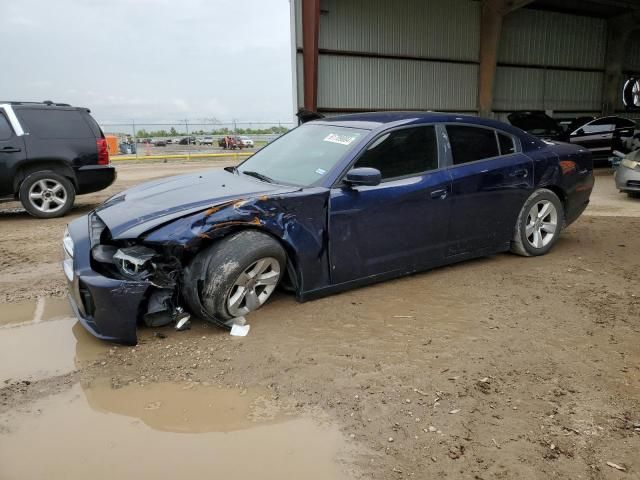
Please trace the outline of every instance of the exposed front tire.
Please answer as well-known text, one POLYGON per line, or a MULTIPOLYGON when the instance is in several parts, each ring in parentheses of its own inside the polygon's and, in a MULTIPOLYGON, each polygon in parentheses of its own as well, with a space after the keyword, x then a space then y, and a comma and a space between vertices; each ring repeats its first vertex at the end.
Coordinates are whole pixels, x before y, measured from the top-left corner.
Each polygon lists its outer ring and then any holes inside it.
POLYGON ((26 211, 34 217, 43 218, 52 218, 64 216, 72 207, 75 199, 75 190, 71 182, 65 177, 52 171, 39 171, 31 174, 24 179, 20 186, 19 193, 19 199, 26 211))
POLYGON ((286 267, 286 253, 280 244, 268 235, 254 230, 245 230, 227 237, 199 253, 187 268, 185 286, 185 297, 193 313, 199 314, 208 320, 222 327, 230 327, 230 320, 256 310, 266 303, 284 276, 286 267))
POLYGON ((532 194, 524 204, 517 220, 511 245, 511 252, 524 256, 537 256, 546 254, 553 246, 557 240, 564 223, 564 212, 562 203, 555 193, 547 189, 539 189, 532 194))

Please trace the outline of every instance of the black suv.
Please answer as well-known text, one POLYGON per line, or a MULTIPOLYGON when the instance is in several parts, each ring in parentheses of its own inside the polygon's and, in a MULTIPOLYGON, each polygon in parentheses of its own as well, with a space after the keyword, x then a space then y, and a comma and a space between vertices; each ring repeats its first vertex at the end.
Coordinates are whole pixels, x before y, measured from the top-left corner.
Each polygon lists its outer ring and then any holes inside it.
POLYGON ((35 103, 29 102, 0 102, 0 201, 20 201, 28 213, 36 217, 49 218, 63 216, 72 207, 76 194, 85 194, 101 190, 112 184, 116 177, 115 169, 110 163, 106 140, 102 131, 90 114, 88 109, 50 102, 35 103))

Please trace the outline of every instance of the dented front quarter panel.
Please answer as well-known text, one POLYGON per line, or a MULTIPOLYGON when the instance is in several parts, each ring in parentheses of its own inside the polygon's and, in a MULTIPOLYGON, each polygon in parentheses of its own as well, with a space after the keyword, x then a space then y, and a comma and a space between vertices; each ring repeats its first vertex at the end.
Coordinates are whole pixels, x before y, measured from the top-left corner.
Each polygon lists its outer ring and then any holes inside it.
POLYGON ((145 244, 160 244, 171 247, 182 247, 186 253, 194 254, 206 246, 230 233, 248 228, 252 228, 266 232, 278 239, 285 249, 295 273, 295 284, 298 297, 304 292, 330 285, 329 265, 327 246, 327 216, 329 189, 322 187, 313 187, 286 193, 254 196, 221 203, 201 212, 178 219, 159 228, 144 236, 145 244))

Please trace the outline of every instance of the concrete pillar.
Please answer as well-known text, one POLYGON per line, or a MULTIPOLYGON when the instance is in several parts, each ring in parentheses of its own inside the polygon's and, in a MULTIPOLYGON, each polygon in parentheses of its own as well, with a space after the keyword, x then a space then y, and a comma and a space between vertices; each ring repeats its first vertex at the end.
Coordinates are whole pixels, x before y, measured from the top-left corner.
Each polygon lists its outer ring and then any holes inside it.
POLYGON ((607 45, 605 63, 605 76, 603 85, 602 104, 602 115, 608 115, 613 114, 617 108, 622 108, 620 87, 622 80, 622 73, 625 48, 632 33, 640 28, 640 12, 635 12, 608 20, 607 37, 607 45))
POLYGON ((315 112, 317 108, 318 63, 319 34, 320 0, 301 0, 302 4, 302 22, 303 44, 303 73, 304 79, 303 90, 304 109, 315 112))
POLYGON ((497 56, 504 16, 513 11, 524 6, 533 0, 483 0, 481 7, 480 46, 480 59, 478 85, 478 105, 479 116, 490 117, 492 114, 494 86, 497 62, 497 56))

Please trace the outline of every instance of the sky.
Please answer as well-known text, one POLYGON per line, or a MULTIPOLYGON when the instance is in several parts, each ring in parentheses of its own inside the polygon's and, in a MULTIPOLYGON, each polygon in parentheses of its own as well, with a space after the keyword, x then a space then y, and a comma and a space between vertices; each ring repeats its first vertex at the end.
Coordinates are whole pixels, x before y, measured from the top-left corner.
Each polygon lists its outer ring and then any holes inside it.
POLYGON ((292 121, 293 107, 289 0, 0 0, 0 99, 34 101, 50 100, 88 107, 99 122, 151 122, 214 119, 221 121, 292 121))

